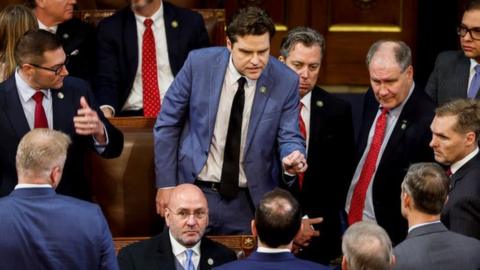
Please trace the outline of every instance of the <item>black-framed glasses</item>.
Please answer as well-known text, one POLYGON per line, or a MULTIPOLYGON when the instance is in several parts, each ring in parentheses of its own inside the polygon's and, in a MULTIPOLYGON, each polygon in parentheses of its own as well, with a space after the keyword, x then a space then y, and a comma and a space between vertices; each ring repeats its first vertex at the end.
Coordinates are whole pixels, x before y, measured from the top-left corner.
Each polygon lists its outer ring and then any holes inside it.
POLYGON ((202 209, 196 210, 192 212, 182 209, 177 212, 174 212, 172 209, 168 208, 170 211, 171 212, 182 220, 186 220, 187 219, 191 216, 193 215, 195 219, 200 219, 198 220, 205 218, 208 214, 208 212, 206 210, 202 209))
POLYGON ((54 68, 44 67, 36 64, 30 63, 28 64, 30 65, 37 68, 53 72, 56 74, 54 75, 59 75, 63 68, 68 64, 69 60, 68 56, 65 60, 66 61, 62 64, 61 64, 54 68))
POLYGON ((480 40, 480 27, 475 27, 469 28, 464 25, 461 25, 457 27, 457 34, 462 37, 466 37, 465 36, 468 32, 473 40, 480 40))

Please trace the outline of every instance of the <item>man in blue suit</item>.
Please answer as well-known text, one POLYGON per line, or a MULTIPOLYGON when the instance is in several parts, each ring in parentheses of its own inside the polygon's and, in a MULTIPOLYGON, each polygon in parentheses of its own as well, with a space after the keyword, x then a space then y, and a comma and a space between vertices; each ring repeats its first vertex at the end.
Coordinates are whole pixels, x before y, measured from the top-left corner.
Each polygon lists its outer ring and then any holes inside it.
POLYGON ((202 16, 195 12, 175 6, 165 1, 159 0, 130 0, 130 5, 122 9, 99 23, 97 33, 97 62, 96 95, 103 111, 106 116, 135 116, 144 115, 143 107, 144 105, 143 94, 145 83, 143 79, 145 59, 145 39, 148 27, 143 23, 148 20, 152 21, 151 30, 153 35, 156 76, 148 76, 148 81, 155 82, 158 86, 157 90, 161 102, 169 86, 179 71, 191 50, 209 46, 209 41, 202 16))
POLYGON ((118 269, 112 238, 106 221, 100 209, 97 205, 66 196, 56 194, 55 189, 59 184, 67 155, 67 150, 71 142, 70 138, 65 134, 58 131, 46 129, 34 129, 25 135, 19 143, 16 158, 18 177, 18 184, 10 195, 0 199, 0 228, 2 235, 0 242, 0 259, 2 269, 83 269, 87 270, 98 269, 118 269))
POLYGON ((273 22, 262 9, 250 7, 239 11, 227 29, 227 48, 211 48, 193 51, 190 55, 168 91, 154 129, 157 199, 157 212, 163 214, 172 187, 182 183, 195 183, 202 188, 207 197, 210 211, 209 233, 221 234, 249 233, 254 210, 264 193, 276 187, 279 181, 281 160, 285 172, 293 175, 306 170, 305 143, 298 129, 298 76, 287 67, 269 55, 270 40, 275 31, 273 22))
POLYGON ((296 258, 290 251, 292 247, 294 238, 301 228, 302 224, 301 219, 301 212, 299 204, 290 193, 277 187, 276 189, 265 194, 256 210, 255 217, 251 224, 253 234, 258 237, 258 250, 245 259, 228 263, 214 269, 227 270, 255 269, 259 270, 266 269, 276 269, 280 270, 285 269, 302 269, 307 270, 320 269, 329 269, 328 267, 312 262, 296 258))

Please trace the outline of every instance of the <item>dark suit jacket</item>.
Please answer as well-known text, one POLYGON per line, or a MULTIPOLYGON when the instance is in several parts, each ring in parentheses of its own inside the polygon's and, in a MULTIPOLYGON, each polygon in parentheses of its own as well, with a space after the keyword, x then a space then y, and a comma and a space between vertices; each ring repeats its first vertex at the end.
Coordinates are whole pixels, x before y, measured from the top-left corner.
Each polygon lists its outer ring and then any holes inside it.
POLYGON ((334 96, 316 86, 311 93, 311 106, 309 146, 307 157, 307 162, 309 166, 304 177, 303 188, 300 193, 294 192, 300 203, 304 213, 311 217, 324 217, 323 221, 317 228, 321 233, 319 237, 314 238, 309 246, 305 248, 298 256, 305 259, 314 260, 326 264, 341 255, 341 234, 340 214, 343 210, 345 203, 345 199, 352 176, 354 153, 354 137, 351 107, 349 103, 334 96))
POLYGON ((233 262, 231 262, 215 268, 217 270, 243 270, 247 269, 264 270, 274 270, 272 269, 281 270, 292 270, 290 269, 301 270, 303 269, 308 270, 326 270, 331 268, 319 264, 304 260, 299 259, 295 257, 292 253, 288 252, 276 253, 266 253, 254 252, 248 257, 244 259, 233 262))
MULTIPOLYGON (((375 215, 378 224, 385 229, 394 243, 398 243, 405 238, 407 230, 407 224, 400 211, 400 203, 401 183, 410 165, 419 162, 425 162, 434 161, 433 152, 429 145, 432 135, 429 127, 434 116, 434 104, 422 89, 415 88, 404 106, 402 111, 391 135, 378 165, 374 179, 372 192, 375 215)), ((358 142, 357 163, 359 162, 366 147, 369 132, 379 107, 379 103, 377 102, 371 89, 369 89, 366 94, 364 101, 364 109, 362 125, 360 130, 358 142)))
MULTIPOLYGON (((136 22, 134 14, 129 6, 109 17, 99 23, 97 31, 97 55, 98 67, 96 81, 95 94, 100 105, 111 105, 118 113, 124 104, 132 88, 138 65, 138 48, 136 22)), ((191 50, 208 46, 209 42, 203 19, 198 13, 185 9, 179 8, 163 0, 164 10, 164 18, 169 62, 174 76, 178 73, 191 50)))
MULTIPOLYGON (((470 59, 466 57, 462 51, 447 51, 439 54, 436 61, 434 68, 430 76, 427 84, 425 90, 429 96, 433 99, 435 104, 441 105, 454 99, 463 98, 467 98, 470 63, 470 59)), ((479 98, 478 93, 476 98, 479 98)))
MULTIPOLYGON (((118 255, 118 261, 121 270, 132 270, 136 269, 140 270, 147 269, 164 269, 175 270, 175 261, 176 259, 172 252, 172 248, 169 236, 169 231, 165 230, 164 232, 147 240, 141 241, 130 245, 121 249, 118 255)), ((200 247, 201 256, 200 257, 199 270, 206 270, 234 260, 237 258, 234 252, 222 245, 204 237, 201 242, 200 247)))
POLYGON ((118 269, 113 242, 107 223, 100 209, 97 205, 66 196, 58 195, 50 188, 24 188, 15 190, 8 196, 0 199, 0 229, 2 233, 0 240, 0 260, 2 269, 48 269, 52 270, 75 269, 118 269))
MULTIPOLYGON (((90 192, 84 172, 84 159, 88 148, 94 151, 94 141, 92 136, 82 136, 75 133, 73 118, 77 113, 81 96, 85 97, 90 106, 95 109, 105 126, 109 137, 109 143, 102 154, 103 157, 112 158, 119 156, 123 148, 123 134, 108 122, 98 108, 88 85, 85 81, 72 77, 65 77, 63 88, 52 90, 53 129, 61 131, 70 136, 72 143, 69 149, 62 179, 57 189, 58 193, 84 199, 90 199, 90 192)), ((0 142, 0 175, 0 196, 5 196, 12 191, 17 182, 15 162, 16 151, 20 140, 30 129, 19 98, 14 75, 0 85, 0 142)))
POLYGON ((448 200, 442 212, 442 222, 452 231, 472 237, 480 239, 480 154, 477 155, 460 168, 457 172, 451 176, 451 188, 448 196, 448 200))
POLYGON ((70 76, 78 77, 92 83, 95 70, 95 30, 93 26, 81 21, 80 19, 73 18, 58 25, 56 35, 60 37, 66 54, 69 56, 69 63, 66 65, 70 76))
POLYGON ((480 269, 480 241, 472 238, 448 231, 446 227, 440 223, 436 223, 419 227, 414 229, 408 234, 407 239, 395 247, 394 252, 396 259, 396 264, 394 269, 401 270, 432 269, 453 270, 476 270, 480 269))

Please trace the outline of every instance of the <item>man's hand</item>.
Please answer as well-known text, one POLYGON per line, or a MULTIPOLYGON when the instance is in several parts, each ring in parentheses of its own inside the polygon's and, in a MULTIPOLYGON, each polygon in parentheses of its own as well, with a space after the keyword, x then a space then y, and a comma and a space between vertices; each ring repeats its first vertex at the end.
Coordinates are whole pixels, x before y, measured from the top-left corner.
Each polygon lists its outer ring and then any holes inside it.
POLYGON ((173 191, 173 186, 172 188, 164 188, 160 189, 160 188, 157 189, 156 200, 156 208, 157 214, 158 214, 163 217, 164 217, 165 213, 165 208, 167 208, 169 199, 171 194, 172 189, 173 191))
POLYGON ((110 118, 113 117, 113 110, 111 108, 104 106, 106 107, 102 107, 100 108, 106 118, 110 118))
POLYGON ((99 144, 106 144, 106 137, 103 123, 98 116, 97 112, 91 109, 88 104, 84 96, 82 96, 80 100, 80 109, 78 109, 77 114, 73 119, 76 133, 82 135, 93 135, 99 144))
POLYGON ((302 228, 297 234, 294 239, 294 243, 292 248, 292 252, 296 254, 296 253, 300 252, 302 247, 305 247, 309 245, 313 237, 318 237, 320 234, 320 232, 314 229, 313 226, 315 224, 320 224, 323 220, 322 216, 317 218, 315 218, 309 219, 311 218, 302 219, 302 228))
POLYGON ((282 159, 283 166, 286 172, 287 172, 291 174, 296 174, 300 173, 305 172, 308 166, 306 162, 306 160, 304 156, 300 151, 296 150, 291 153, 282 159))

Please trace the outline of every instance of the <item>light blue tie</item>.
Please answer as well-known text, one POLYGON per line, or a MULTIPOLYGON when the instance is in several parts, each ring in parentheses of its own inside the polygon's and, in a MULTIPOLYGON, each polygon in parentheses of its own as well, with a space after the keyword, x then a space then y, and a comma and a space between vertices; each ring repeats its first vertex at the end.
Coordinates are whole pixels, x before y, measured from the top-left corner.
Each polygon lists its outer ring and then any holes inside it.
POLYGON ((477 65, 473 68, 475 69, 475 73, 472 79, 472 81, 469 89, 467 93, 467 97, 470 99, 475 99, 478 91, 480 87, 480 65, 477 65))
POLYGON ((195 267, 192 258, 193 254, 193 250, 191 249, 186 249, 185 251, 186 255, 186 259, 185 266, 184 265, 185 270, 195 270, 195 267))

